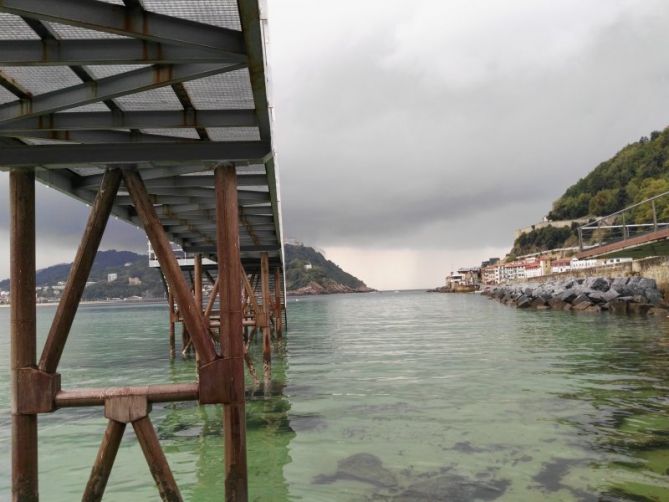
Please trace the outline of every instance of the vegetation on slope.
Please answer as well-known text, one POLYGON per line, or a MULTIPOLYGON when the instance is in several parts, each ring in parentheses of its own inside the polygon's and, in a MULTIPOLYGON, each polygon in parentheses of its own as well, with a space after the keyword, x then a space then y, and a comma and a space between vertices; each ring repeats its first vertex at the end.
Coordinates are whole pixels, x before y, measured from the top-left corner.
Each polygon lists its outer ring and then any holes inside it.
MULTIPOLYGON (((649 137, 643 137, 637 142, 625 147, 612 158, 602 163, 586 176, 567 189, 564 195, 557 200, 548 216, 550 220, 561 220, 595 216, 604 216, 663 192, 669 191, 669 127, 662 132, 654 131, 649 137)), ((669 208, 663 207, 667 214, 664 216, 669 216, 669 208)))
POLYGON ((308 287, 313 282, 327 289, 341 285, 352 290, 362 290, 367 288, 364 282, 344 271, 337 265, 324 257, 321 253, 310 247, 302 245, 285 244, 285 250, 286 272, 285 272, 287 291, 293 291, 308 287))
MULTIPOLYGON (((147 298, 162 298, 164 294, 164 287, 158 270, 149 268, 147 256, 127 251, 110 250, 97 253, 88 281, 96 283, 87 286, 83 296, 83 300, 102 300, 110 298, 128 298, 134 296, 139 296, 147 298), (107 282, 108 274, 116 273, 118 277, 114 282, 107 282), (129 285, 129 278, 137 278, 142 282, 138 285, 129 285)), ((48 287, 49 296, 56 296, 52 286, 57 286, 59 282, 66 282, 72 264, 60 264, 36 271, 36 286, 41 287, 48 287)), ((10 285, 8 279, 0 282, 0 290, 9 290, 10 285)))
MULTIPOLYGON (((648 137, 642 137, 639 141, 625 147, 612 158, 600 164, 586 176, 570 187, 566 191, 554 204, 547 218, 553 221, 605 216, 664 192, 669 192, 669 127, 661 132, 655 131, 648 137)), ((577 225, 573 224, 571 228, 548 227, 533 230, 520 236, 515 240, 511 255, 518 256, 551 249, 574 246, 578 243, 577 225)), ((651 205, 645 205, 628 214, 628 223, 647 223, 652 221, 651 205)), ((669 221, 669 197, 659 199, 656 204, 658 219, 662 221, 669 221)))
POLYGON ((514 242, 510 255, 514 257, 535 253, 547 250, 573 246, 578 243, 578 239, 576 230, 577 226, 575 223, 572 227, 561 227, 561 228, 550 226, 533 230, 527 233, 521 234, 514 242))

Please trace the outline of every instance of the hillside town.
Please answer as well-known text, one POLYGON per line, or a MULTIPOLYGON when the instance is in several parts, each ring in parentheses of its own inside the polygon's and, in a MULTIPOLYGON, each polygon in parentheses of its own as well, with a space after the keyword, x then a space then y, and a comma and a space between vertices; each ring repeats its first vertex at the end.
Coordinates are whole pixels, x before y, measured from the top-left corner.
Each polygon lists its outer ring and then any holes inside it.
POLYGON ((481 286, 493 285, 575 271, 606 266, 611 266, 631 262, 633 258, 626 258, 590 259, 580 260, 574 257, 560 257, 548 254, 524 257, 513 261, 502 261, 498 258, 491 258, 483 262, 480 266, 459 268, 446 277, 446 290, 456 291, 473 290, 477 289, 481 286))

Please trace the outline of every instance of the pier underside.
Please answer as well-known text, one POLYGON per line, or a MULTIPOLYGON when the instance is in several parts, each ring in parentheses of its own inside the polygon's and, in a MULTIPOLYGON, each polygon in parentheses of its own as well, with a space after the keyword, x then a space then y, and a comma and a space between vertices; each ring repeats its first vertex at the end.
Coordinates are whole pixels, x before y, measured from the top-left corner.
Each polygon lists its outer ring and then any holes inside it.
POLYGON ((194 0, 186 5, 165 0, 6 0, 0 3, 0 169, 9 171, 11 204, 12 497, 17 501, 38 501, 37 416, 66 407, 99 406, 109 422, 87 485, 82 488, 84 500, 101 500, 127 423, 132 425, 162 500, 182 500, 150 418, 151 403, 182 401, 224 405, 226 500, 247 500, 244 367, 258 380, 246 349, 257 332, 263 335, 265 385, 271 377, 272 334, 281 339, 284 323, 280 206, 266 86, 263 28, 257 0, 194 0), (192 383, 97 389, 77 388, 77 382, 61 382, 58 366, 107 222, 111 215, 144 229, 163 274, 169 303, 169 340, 172 356, 176 354, 175 323, 183 323, 182 353, 197 358, 197 374, 192 383), (40 356, 37 350, 35 291, 35 185, 36 180, 92 206, 64 292, 40 356), (195 258, 192 268, 184 271, 173 252, 174 243, 195 258))

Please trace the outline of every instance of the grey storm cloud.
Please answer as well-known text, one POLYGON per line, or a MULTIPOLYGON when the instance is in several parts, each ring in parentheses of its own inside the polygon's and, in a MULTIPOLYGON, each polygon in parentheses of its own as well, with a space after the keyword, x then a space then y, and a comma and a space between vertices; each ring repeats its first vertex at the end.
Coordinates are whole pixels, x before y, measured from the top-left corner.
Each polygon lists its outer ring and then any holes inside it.
MULTIPOLYGON (((80 241, 90 210, 87 205, 48 187, 36 183, 36 233, 39 240, 47 246, 54 246, 60 249, 70 249, 73 255, 80 241)), ((146 238, 142 232, 131 225, 117 220, 112 217, 109 221, 101 247, 105 249, 117 248, 146 252, 146 238)), ((0 207, 5 208, 0 214, 0 232, 7 232, 9 225, 9 176, 5 173, 0 173, 0 207)))
MULTIPOLYGON (((482 247, 509 248, 515 228, 537 222, 564 189, 629 142, 669 124, 669 69, 664 50, 669 44, 669 4, 662 0, 418 0, 409 3, 392 0, 341 0, 337 2, 314 2, 310 0, 268 0, 271 96, 275 117, 275 145, 280 172, 285 235, 320 247, 339 246, 362 249, 471 250, 482 247)), ((39 189, 38 230, 41 239, 73 254, 85 222, 87 207, 51 190, 39 189)), ((112 222, 102 246, 144 250, 145 236, 128 224, 112 222)), ((7 176, 0 174, 0 205, 7 207, 7 176)), ((0 235, 6 235, 7 215, 0 212, 0 235)))
MULTIPOLYGON (((365 23, 346 26, 346 13, 319 4, 320 24, 302 40, 283 26, 281 9, 302 6, 310 14, 306 2, 271 3, 274 100, 277 110, 276 144, 280 160, 286 235, 327 246, 334 245, 429 248, 454 245, 453 234, 458 234, 457 246, 510 245, 513 229, 539 220, 565 188, 630 141, 669 124, 669 65, 661 48, 669 44, 669 4, 658 2, 549 2, 502 2, 509 15, 493 2, 468 2, 494 11, 490 14, 481 13, 483 27, 464 2, 416 2, 414 8, 366 19, 365 23)), ((398 2, 369 2, 392 11, 398 2)))

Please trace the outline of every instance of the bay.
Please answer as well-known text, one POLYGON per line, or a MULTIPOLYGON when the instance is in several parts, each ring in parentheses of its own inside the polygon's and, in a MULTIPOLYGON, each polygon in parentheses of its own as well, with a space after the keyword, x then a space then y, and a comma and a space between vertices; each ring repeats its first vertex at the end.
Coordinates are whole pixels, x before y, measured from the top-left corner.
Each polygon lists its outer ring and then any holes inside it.
MULTIPOLYGON (((669 323, 664 319, 514 310, 476 295, 453 295, 400 292, 288 299, 288 331, 285 343, 275 345, 272 389, 252 389, 248 381, 247 411, 249 478, 251 500, 355 501, 360 500, 576 500, 669 500, 669 323)), ((167 354, 167 308, 162 305, 87 305, 81 306, 60 367, 64 388, 113 386, 195 380, 194 361, 169 361, 167 354)), ((220 500, 224 484, 220 407, 175 403, 155 406, 151 417, 185 500, 220 500)), ((56 414, 40 416, 40 490, 44 501, 79 500, 106 424, 100 409, 57 410, 56 414)), ((157 501, 158 496, 138 444, 130 430, 125 435, 104 500, 157 501)), ((10 418, 9 411, 9 309, 0 309, 0 500, 9 499, 10 418)), ((38 307, 38 338, 44 341, 55 307, 38 307)), ((262 367, 259 345, 252 350, 257 366, 262 367)))

